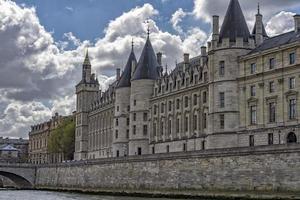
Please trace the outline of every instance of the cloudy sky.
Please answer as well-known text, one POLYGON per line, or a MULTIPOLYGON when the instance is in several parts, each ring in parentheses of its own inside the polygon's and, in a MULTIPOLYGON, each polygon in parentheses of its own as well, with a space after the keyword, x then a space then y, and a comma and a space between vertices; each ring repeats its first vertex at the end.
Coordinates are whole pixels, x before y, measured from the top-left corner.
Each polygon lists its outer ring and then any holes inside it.
MULTIPOLYGON (((151 39, 155 50, 163 52, 163 63, 172 67, 176 61, 181 61, 183 52, 189 53, 193 56, 199 54, 201 45, 205 45, 211 33, 211 16, 217 14, 223 19, 229 0, 108 0, 0 0, 0 136, 19 137, 27 137, 31 125, 47 120, 56 112, 66 115, 75 110, 75 102, 74 89, 75 85, 80 79, 81 65, 86 47, 88 47, 94 71, 97 75, 103 89, 114 80, 115 68, 123 67, 130 50, 130 43, 133 37, 135 45, 135 51, 138 57, 144 43, 146 35, 146 19, 150 21, 151 39)), ((300 12, 300 0, 260 0, 261 9, 268 34, 272 36, 289 31, 293 28, 293 15, 300 12)), ((240 0, 249 28, 252 29, 256 13, 258 0, 240 0)))

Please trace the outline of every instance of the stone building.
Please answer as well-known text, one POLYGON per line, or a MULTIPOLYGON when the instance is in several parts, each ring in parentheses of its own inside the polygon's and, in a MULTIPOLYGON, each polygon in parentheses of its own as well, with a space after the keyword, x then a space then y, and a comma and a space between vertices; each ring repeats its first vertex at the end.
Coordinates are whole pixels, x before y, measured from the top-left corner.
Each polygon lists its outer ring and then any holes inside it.
POLYGON ((62 116, 57 113, 55 113, 55 115, 48 121, 35 125, 31 126, 31 130, 29 134, 29 162, 36 164, 52 163, 61 162, 64 160, 63 155, 59 154, 50 153, 48 149, 48 146, 49 138, 53 130, 55 130, 59 125, 61 123, 65 120, 73 116, 62 116))
POLYGON ((28 160, 28 144, 30 142, 26 139, 21 138, 17 139, 11 138, 6 138, 0 137, 0 160, 12 162, 27 162, 28 160))
POLYGON ((135 56, 133 46, 122 74, 117 68, 117 79, 105 92, 99 91, 99 84, 91 70, 91 65, 87 54, 83 66, 82 79, 76 87, 77 100, 76 123, 76 145, 75 160, 109 157, 121 157, 131 155, 136 155, 237 147, 294 143, 299 142, 300 132, 299 116, 300 110, 299 99, 300 77, 300 15, 295 15, 295 30, 273 37, 267 35, 259 8, 255 17, 256 21, 251 34, 248 27, 238 0, 231 0, 221 28, 219 24, 219 16, 213 16, 212 39, 208 42, 207 47, 201 47, 200 55, 190 59, 188 53, 184 54, 183 61, 175 66, 171 72, 164 71, 161 65, 162 54, 153 52, 149 34, 138 62, 135 56))

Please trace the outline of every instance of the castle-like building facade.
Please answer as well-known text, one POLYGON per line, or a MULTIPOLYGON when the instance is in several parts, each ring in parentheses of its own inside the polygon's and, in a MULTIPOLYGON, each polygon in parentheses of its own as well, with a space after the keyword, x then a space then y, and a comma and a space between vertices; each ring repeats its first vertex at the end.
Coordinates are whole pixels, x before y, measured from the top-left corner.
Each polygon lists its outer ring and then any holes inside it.
POLYGON ((133 47, 122 73, 117 69, 116 81, 104 92, 100 91, 98 80, 91 72, 91 65, 87 54, 83 64, 82 79, 76 86, 77 103, 76 108, 75 160, 95 159, 100 158, 189 151, 198 151, 210 149, 246 147, 294 143, 298 142, 300 138, 300 102, 299 98, 300 78, 300 15, 294 16, 296 30, 273 37, 268 37, 264 27, 262 16, 258 10, 254 27, 252 33, 250 33, 238 0, 231 0, 221 28, 219 26, 219 16, 213 16, 212 39, 206 47, 202 47, 199 57, 189 58, 189 54, 184 54, 184 61, 176 65, 174 69, 169 73, 163 70, 161 53, 155 54, 148 34, 145 45, 137 62, 133 47))

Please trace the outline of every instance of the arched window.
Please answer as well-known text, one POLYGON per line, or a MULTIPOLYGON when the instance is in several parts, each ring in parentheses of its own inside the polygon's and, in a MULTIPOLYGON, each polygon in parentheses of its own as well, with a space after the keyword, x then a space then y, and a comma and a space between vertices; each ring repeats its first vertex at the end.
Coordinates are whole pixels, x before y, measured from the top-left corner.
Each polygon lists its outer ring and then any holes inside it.
POLYGON ((287 136, 287 143, 297 143, 297 138, 294 132, 290 132, 287 136))

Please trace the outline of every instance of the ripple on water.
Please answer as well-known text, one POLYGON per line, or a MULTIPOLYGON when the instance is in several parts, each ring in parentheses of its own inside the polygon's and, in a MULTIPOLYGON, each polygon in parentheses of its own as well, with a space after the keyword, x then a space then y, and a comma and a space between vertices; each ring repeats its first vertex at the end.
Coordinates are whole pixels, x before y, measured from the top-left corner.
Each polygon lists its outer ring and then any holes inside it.
MULTIPOLYGON (((0 200, 153 200, 153 198, 130 197, 110 196, 91 195, 87 195, 75 193, 52 192, 50 191, 41 191, 19 190, 0 190, 0 200)), ((158 199, 157 197, 155 200, 168 200, 164 198, 162 198, 158 199)))

